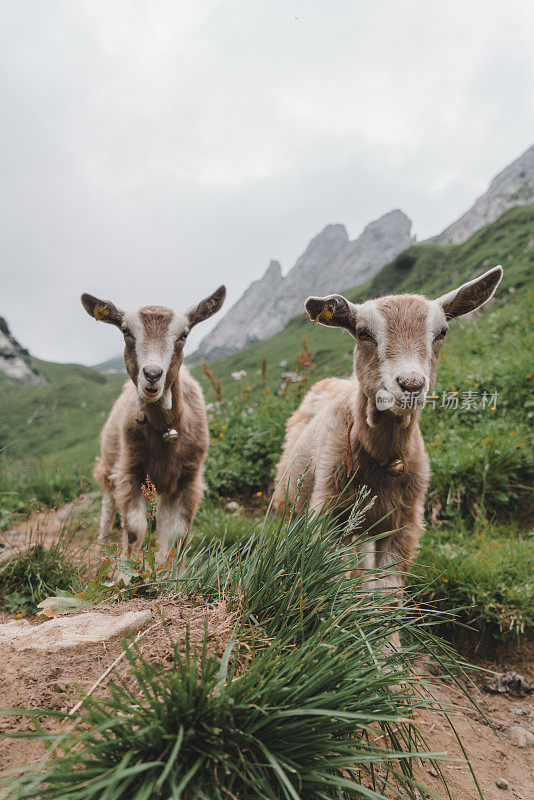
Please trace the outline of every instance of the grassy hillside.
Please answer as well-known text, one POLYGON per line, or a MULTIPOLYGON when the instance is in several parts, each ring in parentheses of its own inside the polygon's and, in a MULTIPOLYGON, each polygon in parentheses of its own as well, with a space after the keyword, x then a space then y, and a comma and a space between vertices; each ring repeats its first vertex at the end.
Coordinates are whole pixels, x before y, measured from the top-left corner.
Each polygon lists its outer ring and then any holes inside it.
POLYGON ((75 364, 56 364, 33 359, 47 381, 46 385, 34 387, 20 385, 1 376, 0 381, 0 395, 2 410, 0 421, 0 448, 12 459, 25 459, 37 456, 49 456, 60 461, 65 466, 77 466, 79 456, 87 450, 93 457, 95 450, 95 441, 103 421, 124 381, 124 376, 104 376, 90 368, 75 364))
POLYGON ((55 364, 34 359, 34 363, 48 381, 44 386, 22 386, 0 375, 0 404, 2 411, 0 418, 0 525, 9 523, 11 510, 24 510, 32 500, 40 503, 53 504, 71 499, 78 494, 91 474, 93 461, 98 449, 98 435, 105 419, 124 382, 124 376, 114 375, 104 376, 90 368, 74 364, 55 364))

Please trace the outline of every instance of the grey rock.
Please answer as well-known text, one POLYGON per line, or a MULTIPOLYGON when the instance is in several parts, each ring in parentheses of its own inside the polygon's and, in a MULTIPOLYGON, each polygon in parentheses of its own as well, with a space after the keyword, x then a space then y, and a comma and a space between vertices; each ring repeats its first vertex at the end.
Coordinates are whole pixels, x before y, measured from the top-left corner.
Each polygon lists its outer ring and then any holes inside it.
POLYGON ((530 731, 518 725, 512 725, 507 729, 506 734, 515 745, 521 748, 534 747, 534 734, 530 731))
POLYGON ((0 372, 10 379, 16 381, 29 385, 38 385, 46 382, 44 378, 38 371, 32 362, 31 356, 19 343, 11 333, 5 319, 0 316, 0 372))
POLYGON ((151 619, 151 611, 133 611, 117 615, 91 612, 56 618, 40 624, 30 624, 27 620, 15 621, 0 625, 0 645, 22 650, 31 649, 49 651, 54 651, 108 640, 120 634, 124 635, 128 630, 135 631, 151 619))
POLYGON ((507 780, 503 778, 500 778, 495 781, 496 785, 499 789, 506 790, 510 787, 507 780))
POLYGON ((211 360, 238 350, 252 343, 270 338, 284 327, 291 318, 300 313, 304 314, 304 301, 311 294, 321 295, 345 290, 367 281, 400 252, 414 242, 411 232, 411 221, 401 210, 394 210, 369 224, 355 241, 350 241, 345 226, 340 224, 328 225, 314 237, 287 276, 282 276, 280 264, 273 260, 261 279, 252 283, 240 299, 202 341, 195 355, 211 360))
POLYGON ((524 697, 527 693, 532 693, 534 687, 520 674, 510 670, 503 673, 495 673, 492 677, 487 678, 483 686, 483 690, 489 693, 509 694, 520 697, 524 697))
POLYGON ((442 233, 430 240, 437 244, 459 244, 467 240, 471 235, 482 227, 494 221, 506 211, 512 207, 524 205, 534 202, 534 144, 517 159, 500 172, 491 182, 489 187, 485 194, 478 198, 472 207, 455 222, 448 226, 442 233))
POLYGON ((241 510, 241 507, 239 503, 235 501, 228 501, 226 505, 226 510, 231 513, 235 513, 241 510))

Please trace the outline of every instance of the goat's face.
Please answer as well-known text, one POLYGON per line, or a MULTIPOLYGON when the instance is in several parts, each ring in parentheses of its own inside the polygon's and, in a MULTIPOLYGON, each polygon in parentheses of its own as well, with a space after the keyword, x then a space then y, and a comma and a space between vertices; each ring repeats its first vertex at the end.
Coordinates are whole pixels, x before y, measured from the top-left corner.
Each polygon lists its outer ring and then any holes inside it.
POLYGON ((501 280, 502 268, 496 267, 478 278, 433 301, 417 295, 386 296, 357 305, 350 302, 340 295, 332 295, 322 298, 307 298, 306 309, 311 318, 324 325, 341 327, 349 331, 356 340, 354 352, 354 370, 364 394, 376 404, 379 411, 387 411, 397 414, 407 414, 423 404, 436 379, 439 351, 448 329, 448 320, 474 310, 489 300, 501 280))
POLYGON ((125 343, 124 358, 128 375, 137 387, 139 397, 142 402, 156 402, 167 396, 167 391, 175 380, 183 360, 183 348, 188 334, 193 326, 217 312, 223 304, 226 293, 225 287, 221 286, 210 296, 184 312, 178 312, 162 306, 145 306, 136 310, 122 311, 109 301, 104 301, 87 294, 82 295, 82 303, 87 312, 94 318, 114 325, 122 331, 125 343))

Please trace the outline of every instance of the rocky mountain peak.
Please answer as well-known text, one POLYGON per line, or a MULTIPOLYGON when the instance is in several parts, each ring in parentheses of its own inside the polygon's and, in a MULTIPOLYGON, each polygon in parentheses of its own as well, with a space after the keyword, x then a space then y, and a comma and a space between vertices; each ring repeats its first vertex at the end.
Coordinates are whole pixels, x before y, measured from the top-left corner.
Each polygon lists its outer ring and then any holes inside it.
POLYGON ((252 283, 239 300, 207 336, 202 341, 196 354, 208 359, 213 359, 240 349, 251 343, 269 338, 283 328, 291 318, 303 310, 305 298, 311 294, 325 294, 350 288, 371 277, 412 242, 410 236, 411 222, 402 211, 395 210, 369 224, 356 240, 351 241, 344 224, 329 224, 314 236, 286 277, 282 276, 279 263, 272 261, 261 279, 252 283))
POLYGON ((282 272, 280 263, 276 260, 271 260, 262 280, 275 280, 281 277, 282 272))
POLYGON ((491 182, 488 189, 474 204, 470 209, 431 241, 437 244, 459 244, 467 240, 471 235, 482 227, 494 221, 510 208, 528 204, 534 201, 534 144, 513 162, 496 175, 491 182))
POLYGON ((410 235, 412 223, 409 217, 401 209, 394 209, 368 224, 365 228, 360 238, 370 234, 389 235, 393 234, 410 235))
POLYGON ((4 374, 7 378, 29 385, 36 385, 45 383, 45 379, 38 371, 33 364, 29 352, 23 348, 11 333, 9 327, 5 318, 0 317, 0 373, 4 374))

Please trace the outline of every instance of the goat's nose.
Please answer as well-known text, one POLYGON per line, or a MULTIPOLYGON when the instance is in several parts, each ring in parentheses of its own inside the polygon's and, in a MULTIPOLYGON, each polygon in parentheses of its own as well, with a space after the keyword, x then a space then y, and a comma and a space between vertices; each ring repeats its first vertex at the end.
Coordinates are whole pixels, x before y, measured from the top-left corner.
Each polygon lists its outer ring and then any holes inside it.
POLYGON ((408 373, 406 374, 401 374, 396 377, 397 382, 403 391, 413 393, 417 393, 421 391, 425 384, 425 377, 417 373, 408 373))
POLYGON ((150 383, 154 383, 160 379, 164 371, 160 368, 147 368, 143 368, 143 373, 145 377, 150 383))

